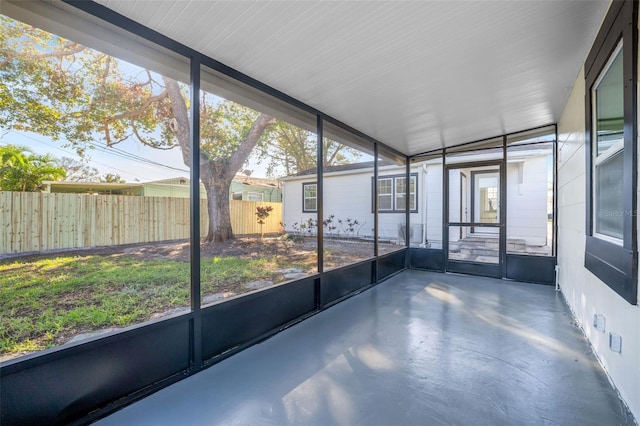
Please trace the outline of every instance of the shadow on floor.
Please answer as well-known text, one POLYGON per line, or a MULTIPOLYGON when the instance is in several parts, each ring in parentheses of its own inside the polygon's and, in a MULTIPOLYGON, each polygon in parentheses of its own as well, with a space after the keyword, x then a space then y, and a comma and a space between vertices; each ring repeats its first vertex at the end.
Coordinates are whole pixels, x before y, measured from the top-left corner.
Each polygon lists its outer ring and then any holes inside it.
POLYGON ((564 425, 633 425, 633 419, 619 399, 561 298, 552 287, 491 279, 420 271, 406 271, 206 370, 169 387, 100 421, 101 425, 150 424, 231 425, 445 425, 460 424, 471 425, 557 424, 564 425))

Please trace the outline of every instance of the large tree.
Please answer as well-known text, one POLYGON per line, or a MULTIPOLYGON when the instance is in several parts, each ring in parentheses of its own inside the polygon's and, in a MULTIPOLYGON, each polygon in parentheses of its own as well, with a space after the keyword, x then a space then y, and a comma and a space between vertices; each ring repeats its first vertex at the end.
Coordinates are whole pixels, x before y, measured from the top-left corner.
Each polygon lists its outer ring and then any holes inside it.
MULTIPOLYGON (((315 169, 317 162, 317 136, 311 132, 279 120, 269 131, 269 143, 260 145, 260 149, 257 156, 267 160, 267 171, 269 175, 276 176, 281 174, 290 175, 303 171, 315 169)), ((323 138, 323 166, 331 166, 351 163, 360 157, 360 152, 348 146, 328 138, 323 138)))
MULTIPOLYGON (((116 58, 0 15, 0 129, 14 129, 35 132, 55 140, 64 140, 81 155, 85 154, 90 143, 100 137, 109 148, 133 137, 147 146, 159 149, 180 148, 185 165, 190 166, 190 133, 186 86, 173 79, 123 63, 116 58)), ((199 158, 201 179, 206 191, 209 217, 207 241, 224 241, 233 237, 229 212, 229 187, 232 180, 275 119, 210 95, 201 95, 201 153, 199 158)))
POLYGON ((48 154, 44 155, 35 154, 26 148, 14 145, 0 146, 0 190, 5 191, 11 191, 34 192, 43 189, 43 181, 52 180, 62 180, 65 176, 65 170, 58 166, 56 160, 48 154))

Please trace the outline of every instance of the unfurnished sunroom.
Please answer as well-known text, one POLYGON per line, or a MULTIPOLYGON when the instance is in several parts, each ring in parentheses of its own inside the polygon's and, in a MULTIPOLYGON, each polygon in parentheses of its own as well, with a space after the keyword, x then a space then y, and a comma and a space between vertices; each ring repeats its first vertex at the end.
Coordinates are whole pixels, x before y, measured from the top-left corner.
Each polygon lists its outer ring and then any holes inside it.
POLYGON ((633 424, 640 414, 640 328, 637 239, 638 3, 634 1, 293 2, 1 0, 0 9, 0 417, 2 424, 433 424, 633 424), (46 190, 53 185, 77 188, 155 188, 147 193, 46 190))

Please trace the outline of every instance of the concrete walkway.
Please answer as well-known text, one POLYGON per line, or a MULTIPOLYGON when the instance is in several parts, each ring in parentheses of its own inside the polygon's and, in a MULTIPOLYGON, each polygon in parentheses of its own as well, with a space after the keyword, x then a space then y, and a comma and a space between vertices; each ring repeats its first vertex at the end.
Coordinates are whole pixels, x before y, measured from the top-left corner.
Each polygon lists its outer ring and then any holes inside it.
POLYGON ((169 387, 100 421, 100 425, 466 425, 634 425, 560 297, 552 287, 475 277, 415 271, 405 271, 374 288, 335 306, 202 372, 169 387))

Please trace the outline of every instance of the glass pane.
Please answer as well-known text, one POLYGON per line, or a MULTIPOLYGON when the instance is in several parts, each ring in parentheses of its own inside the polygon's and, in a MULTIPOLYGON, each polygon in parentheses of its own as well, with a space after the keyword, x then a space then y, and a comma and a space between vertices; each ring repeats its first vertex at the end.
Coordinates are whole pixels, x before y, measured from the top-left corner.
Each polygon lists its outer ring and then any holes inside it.
POLYGON ((600 156, 616 143, 623 141, 624 119, 624 93, 623 70, 622 44, 620 44, 617 51, 612 60, 596 85, 593 97, 595 104, 595 124, 594 122, 596 145, 596 156, 600 156))
POLYGON ((595 181, 596 185, 595 196, 595 229, 596 233, 619 239, 623 239, 624 208, 623 189, 623 173, 624 167, 623 162, 624 158, 623 151, 621 151, 601 162, 595 168, 595 181))
MULTIPOLYGON (((326 123, 326 134, 341 136, 340 139, 325 138, 323 142, 324 162, 323 185, 323 204, 324 218, 322 223, 324 232, 324 269, 326 270, 371 258, 374 254, 373 176, 374 162, 373 145, 361 140, 354 142, 355 135, 342 134, 340 130, 326 123)), ((388 191, 389 209, 393 208, 392 182, 388 180, 380 183, 388 191)), ((385 203, 386 198, 380 198, 380 203, 385 203)))
POLYGON ((3 173, 0 178, 0 206, 10 206, 0 216, 3 243, 0 254, 7 256, 0 264, 0 358, 5 359, 64 344, 86 340, 150 320, 190 312, 190 241, 189 165, 184 162, 182 153, 188 146, 189 110, 173 111, 171 105, 184 105, 189 96, 189 65, 186 58, 177 58, 157 47, 127 61, 45 31, 0 15, 4 60, 0 65, 0 79, 2 87, 0 146, 3 173), (152 64, 164 63, 163 75, 152 64))
POLYGON ((381 211, 386 211, 393 210, 393 184, 394 178, 387 178, 379 177, 378 184, 378 209, 381 211))
POLYGON ((378 185, 378 193, 379 195, 383 195, 392 194, 393 190, 393 186, 392 185, 393 179, 379 178, 378 185))
POLYGON ((304 210, 309 211, 316 211, 317 209, 317 199, 315 198, 305 198, 304 205, 304 210))
POLYGON ((317 205, 316 169, 317 139, 315 132, 315 118, 294 117, 280 110, 266 98, 237 82, 231 84, 212 69, 201 67, 200 113, 201 237, 201 289, 202 305, 221 303, 230 298, 267 288, 283 282, 300 279, 317 272, 317 221, 315 212, 317 205), (245 196, 240 200, 233 199, 230 194, 240 191, 245 196))
POLYGON ((395 194, 396 204, 395 209, 402 211, 406 210, 406 178, 402 177, 398 177, 394 179, 396 184, 395 187, 395 194))
POLYGON ((499 202, 500 198, 499 189, 500 180, 499 171, 495 165, 469 168, 455 168, 449 169, 449 223, 457 223, 499 223, 499 202))
POLYGON ((310 198, 315 199, 317 195, 317 185, 315 184, 306 184, 308 185, 304 185, 304 194, 305 198, 310 198))
POLYGON ((449 222, 471 222, 471 190, 470 192, 471 185, 469 180, 470 176, 470 171, 467 169, 449 169, 448 173, 449 185, 449 222))
POLYGON ((479 227, 457 226, 449 226, 449 259, 462 261, 484 263, 499 263, 499 228, 495 227, 479 227))
POLYGON ((317 211, 317 184, 303 184, 304 192, 304 211, 308 212, 312 212, 317 211))
POLYGON ((409 192, 410 200, 410 204, 409 206, 410 210, 415 211, 416 209, 416 190, 417 176, 411 176, 410 179, 410 187, 409 192))
POLYGON ((402 211, 406 210, 406 201, 405 203, 406 198, 406 194, 401 192, 397 192, 396 195, 396 211, 402 211))
POLYGON ((391 194, 379 194, 379 202, 378 207, 380 211, 387 210, 393 210, 393 199, 391 194))
POLYGON ((552 256, 553 238, 553 189, 554 143, 542 143, 523 146, 513 146, 508 148, 507 156, 507 253, 552 256))
POLYGON ((417 212, 410 215, 410 243, 411 247, 418 247, 436 249, 442 249, 442 226, 443 214, 442 210, 443 194, 442 188, 443 182, 443 167, 442 156, 440 155, 412 163, 411 172, 418 174, 415 178, 417 185, 417 212))
POLYGON ((488 172, 481 175, 475 175, 473 184, 475 185, 475 200, 475 204, 472 204, 472 208, 478 206, 474 209, 475 215, 475 222, 480 223, 498 223, 499 207, 499 176, 498 172, 488 172))

